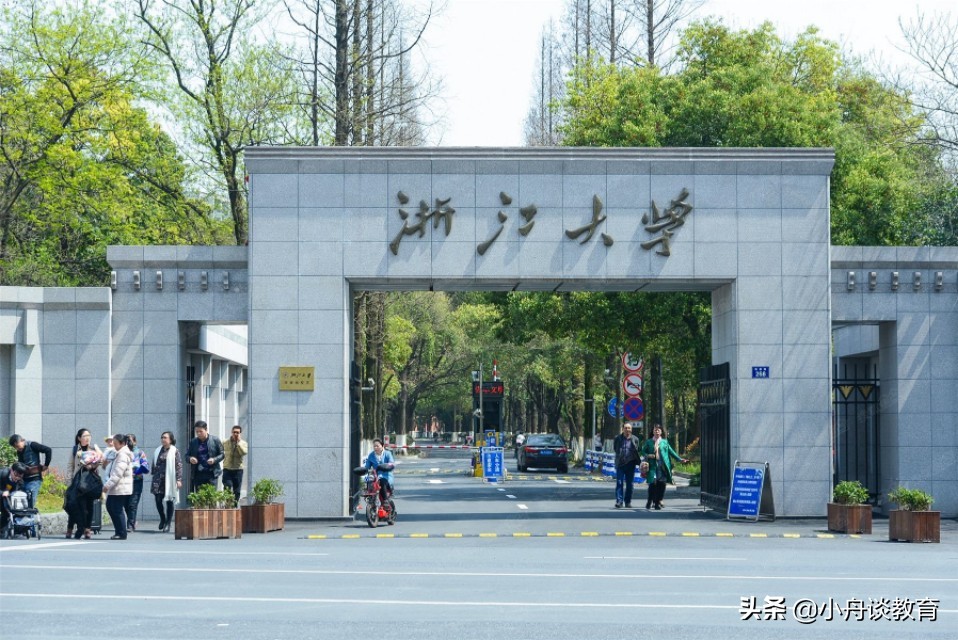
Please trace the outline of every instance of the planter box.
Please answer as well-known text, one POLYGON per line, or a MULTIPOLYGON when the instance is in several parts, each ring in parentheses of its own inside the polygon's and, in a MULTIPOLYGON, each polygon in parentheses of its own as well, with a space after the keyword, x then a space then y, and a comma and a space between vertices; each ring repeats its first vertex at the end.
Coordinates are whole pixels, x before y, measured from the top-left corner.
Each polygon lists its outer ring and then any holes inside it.
POLYGON ((940 542, 940 511, 921 511, 893 510, 889 513, 889 539, 913 542, 940 542))
POLYGON ((184 509, 175 511, 175 539, 205 539, 240 538, 242 534, 242 517, 240 509, 184 509))
POLYGON ((872 534, 872 506, 867 504, 851 504, 827 503, 828 530, 846 533, 872 534))
POLYGON ((241 505, 242 519, 242 533, 263 533, 284 529, 285 508, 283 503, 271 503, 268 504, 241 505))

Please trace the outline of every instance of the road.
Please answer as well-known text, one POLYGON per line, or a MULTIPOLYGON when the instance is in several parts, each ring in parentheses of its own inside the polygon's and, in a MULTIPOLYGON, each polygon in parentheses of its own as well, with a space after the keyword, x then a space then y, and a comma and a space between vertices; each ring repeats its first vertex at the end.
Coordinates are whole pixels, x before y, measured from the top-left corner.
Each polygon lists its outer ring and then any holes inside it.
MULTIPOLYGON (((500 487, 466 476, 462 457, 436 456, 403 460, 397 473, 398 524, 369 530, 364 521, 288 522, 286 530, 234 540, 178 541, 157 532, 137 532, 124 542, 45 539, 0 542, 0 637, 59 638, 108 635, 159 639, 210 638, 260 639, 378 637, 419 640, 660 636, 664 638, 958 638, 958 523, 944 522, 941 545, 887 543, 887 524, 877 523, 873 536, 824 536, 824 520, 733 523, 700 510, 691 489, 669 490, 664 512, 614 509, 613 484, 575 472, 561 476, 549 471, 515 475, 500 487), (816 614, 807 625, 796 621, 794 607, 816 602, 816 614), (743 621, 743 601, 756 614, 743 621)), ((634 503, 644 507, 644 488, 639 488, 634 503)))

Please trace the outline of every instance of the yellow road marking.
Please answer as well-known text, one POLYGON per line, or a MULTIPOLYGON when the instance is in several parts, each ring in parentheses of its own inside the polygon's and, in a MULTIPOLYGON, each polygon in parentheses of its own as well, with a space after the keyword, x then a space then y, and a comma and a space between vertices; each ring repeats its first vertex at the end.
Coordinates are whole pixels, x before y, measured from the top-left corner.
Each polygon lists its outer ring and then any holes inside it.
POLYGON ((412 538, 428 538, 430 534, 424 533, 413 533, 409 535, 412 538))
POLYGON ((566 533, 556 532, 548 532, 546 537, 564 537, 566 533))
POLYGON ((634 532, 627 532, 617 531, 616 533, 615 531, 615 536, 632 536, 634 532))
POLYGON ((800 538, 801 536, 800 534, 792 533, 787 533, 783 534, 784 539, 785 538, 800 538))
POLYGON ((498 534, 494 533, 481 533, 480 532, 479 537, 484 538, 493 538, 497 537, 498 534))
POLYGON ((585 537, 595 537, 599 536, 599 532, 582 532, 581 531, 580 536, 585 537))
POLYGON ((449 538, 461 538, 464 536, 460 533, 446 533, 445 535, 444 533, 444 537, 449 538))
POLYGON ((341 536, 344 539, 357 539, 361 537, 359 534, 345 534, 341 536))
POLYGON ((396 534, 386 533, 380 533, 375 535, 378 538, 394 538, 396 534))
POLYGON ((664 537, 668 534, 665 532, 649 532, 648 534, 649 536, 660 537, 664 537))
POLYGON ((699 537, 700 535, 699 533, 695 532, 683 532, 682 535, 684 537, 699 537))
POLYGON ((531 533, 525 532, 516 532, 512 533, 513 537, 531 537, 531 533))
POLYGON ((835 536, 832 534, 817 534, 817 537, 821 539, 833 539, 835 536))
POLYGON ((717 538, 718 537, 734 537, 733 533, 720 532, 715 534, 717 538))
POLYGON ((751 533, 750 532, 749 537, 756 538, 767 538, 767 534, 763 533, 751 533))

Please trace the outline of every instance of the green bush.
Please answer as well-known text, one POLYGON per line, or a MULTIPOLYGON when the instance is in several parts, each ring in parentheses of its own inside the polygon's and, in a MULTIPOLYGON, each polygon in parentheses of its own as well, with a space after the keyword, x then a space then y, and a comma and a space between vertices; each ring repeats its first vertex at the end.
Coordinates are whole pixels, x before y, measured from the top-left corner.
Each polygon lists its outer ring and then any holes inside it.
POLYGON ((261 478, 253 485, 252 492, 255 504, 267 504, 271 503, 277 498, 283 495, 283 484, 276 480, 271 478, 261 478))
POLYGON ((866 504, 870 498, 867 489, 858 481, 842 481, 833 489, 833 502, 840 504, 853 505, 862 504, 866 504))
POLYGON ((10 445, 7 439, 2 439, 0 442, 0 467, 8 467, 17 461, 17 454, 15 448, 10 445))
POLYGON ((191 508, 198 509, 211 509, 236 508, 235 497, 231 489, 217 490, 215 485, 206 484, 201 486, 197 491, 188 494, 188 500, 191 508))
POLYGON ((908 489, 903 487, 899 487, 888 494, 889 501, 898 504, 901 509, 909 511, 928 511, 934 501, 931 495, 918 489, 908 489))

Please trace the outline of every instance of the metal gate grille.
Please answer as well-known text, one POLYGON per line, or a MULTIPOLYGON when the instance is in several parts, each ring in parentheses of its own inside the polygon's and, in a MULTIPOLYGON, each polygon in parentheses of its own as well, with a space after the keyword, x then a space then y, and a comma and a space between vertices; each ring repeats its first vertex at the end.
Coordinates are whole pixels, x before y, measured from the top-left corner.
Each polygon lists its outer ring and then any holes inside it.
POLYGON ((874 505, 881 490, 880 463, 880 387, 878 376, 868 377, 869 365, 861 362, 843 362, 840 366, 836 365, 833 375, 833 405, 834 483, 848 480, 861 482, 867 489, 874 505))
POLYGON ((700 373, 697 413, 701 436, 701 503, 710 509, 723 510, 727 508, 730 491, 731 464, 730 455, 730 392, 729 363, 724 363, 703 368, 700 373))

